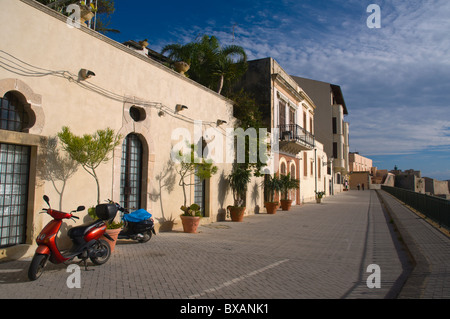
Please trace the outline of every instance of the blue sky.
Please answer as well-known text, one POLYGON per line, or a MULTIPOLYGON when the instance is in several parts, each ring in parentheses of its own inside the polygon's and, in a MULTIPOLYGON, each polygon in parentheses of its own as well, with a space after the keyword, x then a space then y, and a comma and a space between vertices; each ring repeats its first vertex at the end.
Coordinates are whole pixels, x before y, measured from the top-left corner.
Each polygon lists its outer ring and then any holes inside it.
POLYGON ((165 44, 190 42, 204 34, 217 36, 222 44, 236 44, 245 48, 251 60, 272 56, 289 74, 341 85, 349 113, 346 120, 350 123, 350 150, 373 159, 374 165, 380 169, 393 169, 396 164, 401 170, 412 169, 421 171, 422 175, 443 180, 450 177, 450 1, 446 0, 352 0, 340 1, 336 0, 196 1, 179 1, 157 2, 139 0, 131 1, 115 0, 116 11, 111 19, 111 27, 119 29, 122 33, 107 35, 117 41, 149 39, 149 48, 159 52, 165 44), (368 28, 366 22, 371 13, 366 12, 369 4, 378 4, 381 10, 381 28, 368 28))

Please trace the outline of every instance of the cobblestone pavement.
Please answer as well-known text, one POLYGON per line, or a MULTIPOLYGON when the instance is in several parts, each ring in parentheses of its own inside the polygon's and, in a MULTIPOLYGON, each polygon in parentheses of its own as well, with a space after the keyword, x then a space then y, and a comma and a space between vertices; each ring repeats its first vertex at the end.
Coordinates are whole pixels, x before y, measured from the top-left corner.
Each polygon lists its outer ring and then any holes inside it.
POLYGON ((321 204, 309 203, 295 207, 287 212, 279 210, 275 215, 259 214, 245 217, 244 222, 239 223, 227 221, 200 226, 198 234, 187 234, 177 231, 159 233, 144 245, 129 241, 119 241, 110 260, 103 266, 90 266, 88 272, 81 268, 81 288, 68 288, 67 280, 71 273, 66 272, 67 265, 48 265, 42 277, 33 282, 28 281, 27 274, 30 259, 0 263, 0 298, 66 298, 71 299, 83 298, 195 299, 360 299, 396 298, 412 269, 408 257, 407 251, 403 249, 376 192, 367 190, 346 192, 325 198, 321 204), (377 273, 367 267, 373 264, 379 265, 381 272, 381 288, 369 288, 367 283, 377 273))

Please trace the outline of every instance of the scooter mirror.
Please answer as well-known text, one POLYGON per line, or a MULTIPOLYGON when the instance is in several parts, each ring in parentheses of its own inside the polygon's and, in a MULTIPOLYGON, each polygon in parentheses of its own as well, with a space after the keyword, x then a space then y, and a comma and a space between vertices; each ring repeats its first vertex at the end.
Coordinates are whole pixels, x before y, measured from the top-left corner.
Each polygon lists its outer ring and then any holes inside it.
POLYGON ((77 208, 77 212, 85 210, 85 206, 80 206, 77 208))
POLYGON ((49 199, 50 198, 46 195, 44 195, 43 198, 46 203, 50 206, 49 199))

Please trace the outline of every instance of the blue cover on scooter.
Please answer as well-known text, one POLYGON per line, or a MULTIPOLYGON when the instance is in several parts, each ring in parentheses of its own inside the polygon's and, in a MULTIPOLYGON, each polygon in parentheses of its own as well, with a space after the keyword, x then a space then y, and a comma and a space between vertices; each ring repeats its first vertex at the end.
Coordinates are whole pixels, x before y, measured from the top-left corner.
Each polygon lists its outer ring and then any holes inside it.
POLYGON ((139 209, 135 211, 128 214, 126 214, 123 216, 123 220, 130 222, 139 222, 144 221, 152 217, 152 214, 151 214, 144 209, 139 209))

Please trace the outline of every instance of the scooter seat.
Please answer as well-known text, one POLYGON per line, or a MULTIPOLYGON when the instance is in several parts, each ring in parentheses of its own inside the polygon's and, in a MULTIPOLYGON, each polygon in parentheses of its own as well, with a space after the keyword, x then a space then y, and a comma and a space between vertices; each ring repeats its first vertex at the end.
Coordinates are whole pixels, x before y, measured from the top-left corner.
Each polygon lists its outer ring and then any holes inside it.
POLYGON ((84 237, 85 234, 91 229, 102 223, 105 223, 101 220, 97 220, 87 224, 75 227, 69 229, 68 234, 69 237, 73 239, 73 238, 77 238, 84 237))

